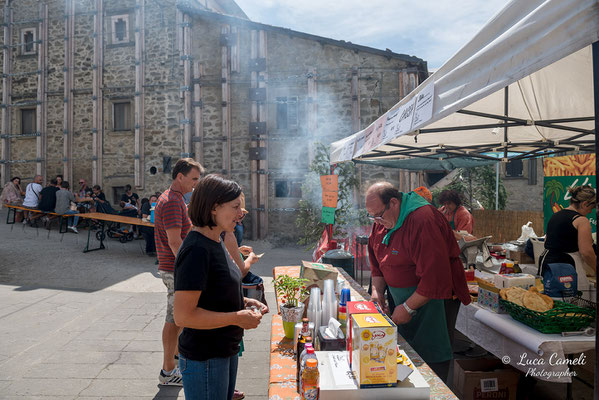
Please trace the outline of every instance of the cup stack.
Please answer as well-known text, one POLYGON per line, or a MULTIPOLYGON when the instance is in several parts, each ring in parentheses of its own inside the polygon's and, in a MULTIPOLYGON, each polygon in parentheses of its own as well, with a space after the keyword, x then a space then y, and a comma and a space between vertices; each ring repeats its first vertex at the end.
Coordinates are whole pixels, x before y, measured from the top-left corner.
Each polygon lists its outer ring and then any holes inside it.
POLYGON ((337 319, 337 300, 335 294, 335 281, 328 279, 324 281, 324 288, 322 308, 322 316, 321 325, 325 326, 328 325, 330 318, 337 319))
POLYGON ((310 322, 314 323, 314 335, 316 336, 319 330, 321 324, 322 312, 322 305, 320 287, 313 287, 310 292, 310 296, 307 313, 307 316, 310 322))

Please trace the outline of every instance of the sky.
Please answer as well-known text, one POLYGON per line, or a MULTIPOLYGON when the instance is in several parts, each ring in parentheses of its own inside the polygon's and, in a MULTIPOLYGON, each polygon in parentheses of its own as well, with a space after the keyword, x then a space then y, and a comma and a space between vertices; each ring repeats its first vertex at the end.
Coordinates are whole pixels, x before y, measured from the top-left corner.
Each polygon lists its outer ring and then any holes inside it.
POLYGON ((418 57, 428 62, 428 69, 437 69, 473 37, 485 24, 493 16, 507 4, 507 0, 340 0, 333 1, 318 0, 235 0, 252 21, 286 28, 384 50, 388 48, 394 52, 418 57))

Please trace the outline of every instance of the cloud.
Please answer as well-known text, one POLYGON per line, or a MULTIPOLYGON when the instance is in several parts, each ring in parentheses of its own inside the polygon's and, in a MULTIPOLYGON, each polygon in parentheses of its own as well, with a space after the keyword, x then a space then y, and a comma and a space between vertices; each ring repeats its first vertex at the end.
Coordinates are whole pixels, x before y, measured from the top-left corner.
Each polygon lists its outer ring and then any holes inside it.
POLYGON ((383 49, 388 48, 395 52, 416 56, 428 62, 430 68, 438 68, 474 36, 483 27, 486 22, 506 4, 506 0, 422 0, 418 1, 398 0, 347 0, 332 2, 317 0, 237 0, 238 5, 242 8, 251 20, 335 39, 341 39, 357 44, 383 49))

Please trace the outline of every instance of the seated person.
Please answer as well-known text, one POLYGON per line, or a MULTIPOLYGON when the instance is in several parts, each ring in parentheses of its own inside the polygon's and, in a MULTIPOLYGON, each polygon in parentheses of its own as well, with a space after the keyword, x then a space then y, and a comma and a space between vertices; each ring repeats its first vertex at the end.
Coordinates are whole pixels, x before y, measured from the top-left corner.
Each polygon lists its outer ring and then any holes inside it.
POLYGON ((0 195, 0 201, 2 204, 19 205, 23 204, 23 197, 21 188, 20 184, 21 180, 19 177, 13 177, 3 188, 2 192, 0 195))
POLYGON ((472 216, 468 210, 462 205, 462 201, 459 193, 454 190, 445 190, 440 193, 438 200, 441 205, 443 206, 438 209, 445 217, 449 223, 457 240, 463 238, 466 240, 471 239, 474 221, 472 216))
POLYGON ((125 187, 125 193, 121 197, 120 201, 120 205, 122 209, 119 213, 121 215, 135 217, 137 217, 138 213, 138 209, 140 208, 139 200, 139 196, 135 193, 133 193, 131 185, 127 184, 125 187))
MULTIPOLYGON (((41 175, 36 175, 34 178, 32 183, 28 184, 26 188, 25 197, 22 205, 25 207, 36 209, 38 206, 40 198, 40 194, 43 188, 42 185, 43 179, 41 175)), ((27 211, 24 214, 23 224, 28 223, 31 212, 27 211)))
MULTIPOLYGON (((74 195, 69 189, 70 186, 68 181, 63 181, 61 185, 61 189, 56 192, 56 204, 55 211, 57 214, 66 215, 78 214, 78 211, 70 209, 70 204, 78 201, 79 197, 78 195, 74 195)), ((77 226, 79 218, 78 216, 68 217, 68 229, 75 233, 78 233, 77 226)))
POLYGON ((94 202, 95 206, 96 212, 102 213, 113 214, 117 214, 113 208, 107 200, 105 195, 102 191, 101 187, 98 185, 94 185, 92 189, 92 195, 91 197, 94 202))
MULTIPOLYGON (((156 251, 154 235, 154 229, 150 227, 140 226, 139 230, 145 241, 146 245, 145 249, 146 255, 151 256, 156 256, 156 251)), ((152 204, 154 204, 157 202, 157 198, 155 195, 151 195, 149 199, 145 198, 141 200, 141 218, 148 221, 150 217, 152 204)))
MULTIPOLYGON (((50 184, 41 191, 40 196, 40 200, 38 204, 38 208, 42 211, 49 212, 54 212, 56 201, 56 192, 60 190, 56 177, 50 181, 50 184)), ((38 218, 42 217, 42 221, 47 224, 51 218, 39 213, 31 216, 31 222, 38 218)), ((54 216, 50 217, 54 219, 54 216)))

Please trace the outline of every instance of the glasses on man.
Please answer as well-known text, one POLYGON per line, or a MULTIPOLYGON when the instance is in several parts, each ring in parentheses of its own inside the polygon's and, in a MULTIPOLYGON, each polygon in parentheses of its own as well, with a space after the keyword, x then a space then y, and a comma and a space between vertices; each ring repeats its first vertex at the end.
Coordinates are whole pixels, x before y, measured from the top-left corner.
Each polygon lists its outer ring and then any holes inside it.
POLYGON ((81 185, 85 184, 85 182, 81 181, 78 183, 81 185))
POLYGON ((388 203, 387 203, 383 211, 376 215, 373 215, 367 214, 367 217, 372 220, 382 219, 382 218, 384 214, 389 208, 390 204, 388 203))

